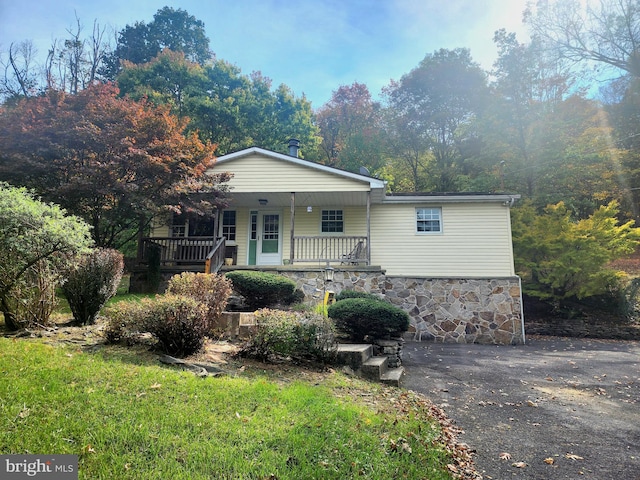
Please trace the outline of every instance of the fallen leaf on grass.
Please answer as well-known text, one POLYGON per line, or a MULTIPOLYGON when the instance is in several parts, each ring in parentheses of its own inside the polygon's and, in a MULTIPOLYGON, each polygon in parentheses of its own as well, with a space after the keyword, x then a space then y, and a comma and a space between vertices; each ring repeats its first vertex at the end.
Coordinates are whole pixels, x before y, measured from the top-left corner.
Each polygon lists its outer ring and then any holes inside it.
POLYGON ((565 453, 565 458, 573 460, 583 460, 584 458, 580 456, 573 454, 567 453, 566 455, 565 453))
POLYGON ((161 388, 162 385, 158 383, 156 383, 152 385, 148 388, 153 389, 157 389, 161 388))
POLYGON ((501 454, 500 452, 499 458, 502 460, 509 460, 511 459, 511 455, 510 454, 506 452, 502 452, 501 454))
POLYGON ((549 457, 545 459, 544 458, 544 463, 551 465, 553 465, 555 461, 553 458, 549 457))

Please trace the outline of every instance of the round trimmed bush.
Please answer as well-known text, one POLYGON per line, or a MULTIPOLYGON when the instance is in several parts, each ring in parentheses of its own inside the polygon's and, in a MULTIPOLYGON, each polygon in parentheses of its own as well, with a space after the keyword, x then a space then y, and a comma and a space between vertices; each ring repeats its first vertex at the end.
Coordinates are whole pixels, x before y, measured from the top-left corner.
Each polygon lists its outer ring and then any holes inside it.
POLYGON ((296 286, 294 282, 286 277, 279 275, 264 272, 254 271, 233 271, 225 274, 232 281, 234 290, 245 298, 246 304, 253 309, 265 308, 279 304, 287 304, 295 300, 294 293, 296 286))
POLYGON ((409 316, 405 311, 382 300, 374 300, 366 298, 347 298, 329 306, 327 312, 329 317, 335 321, 337 329, 347 335, 352 341, 363 341, 366 335, 376 338, 386 338, 399 336, 408 329, 410 321, 409 316))

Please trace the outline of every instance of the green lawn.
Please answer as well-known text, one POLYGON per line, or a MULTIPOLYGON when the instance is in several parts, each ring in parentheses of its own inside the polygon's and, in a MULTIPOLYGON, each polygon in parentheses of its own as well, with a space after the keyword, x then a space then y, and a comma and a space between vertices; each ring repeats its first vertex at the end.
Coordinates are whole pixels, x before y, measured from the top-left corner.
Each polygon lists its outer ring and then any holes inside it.
POLYGON ((427 404, 411 394, 331 373, 322 375, 288 377, 282 373, 268 373, 250 367, 228 376, 203 378, 160 365, 146 350, 104 346, 89 353, 73 347, 48 345, 41 340, 0 338, 0 454, 78 454, 80 479, 234 479, 340 479, 357 478, 380 479, 451 479, 447 466, 452 460, 444 447, 439 424, 431 418, 427 404))

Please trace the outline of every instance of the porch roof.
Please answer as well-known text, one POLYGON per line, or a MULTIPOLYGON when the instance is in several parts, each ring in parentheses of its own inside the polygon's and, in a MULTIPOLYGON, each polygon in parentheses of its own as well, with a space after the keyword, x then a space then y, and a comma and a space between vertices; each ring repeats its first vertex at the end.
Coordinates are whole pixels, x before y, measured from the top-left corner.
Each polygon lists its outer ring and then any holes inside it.
MULTIPOLYGON (((316 207, 357 206, 365 206, 367 202, 367 192, 296 192, 295 203, 297 207, 305 207, 309 206, 316 207)), ((235 192, 231 191, 227 197, 227 200, 230 207, 243 207, 259 209, 272 208, 289 208, 291 201, 291 192, 235 192), (266 200, 268 204, 262 205, 261 200, 266 200)))

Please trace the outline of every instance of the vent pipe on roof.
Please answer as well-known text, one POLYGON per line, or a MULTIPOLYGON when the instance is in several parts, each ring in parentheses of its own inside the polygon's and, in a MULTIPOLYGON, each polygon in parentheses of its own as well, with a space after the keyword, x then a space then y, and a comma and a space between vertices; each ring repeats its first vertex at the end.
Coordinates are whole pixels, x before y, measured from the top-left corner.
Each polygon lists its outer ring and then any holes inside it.
POLYGON ((298 157, 298 153, 300 145, 300 141, 296 139, 292 138, 293 139, 290 139, 288 144, 289 150, 289 155, 294 157, 298 157))

